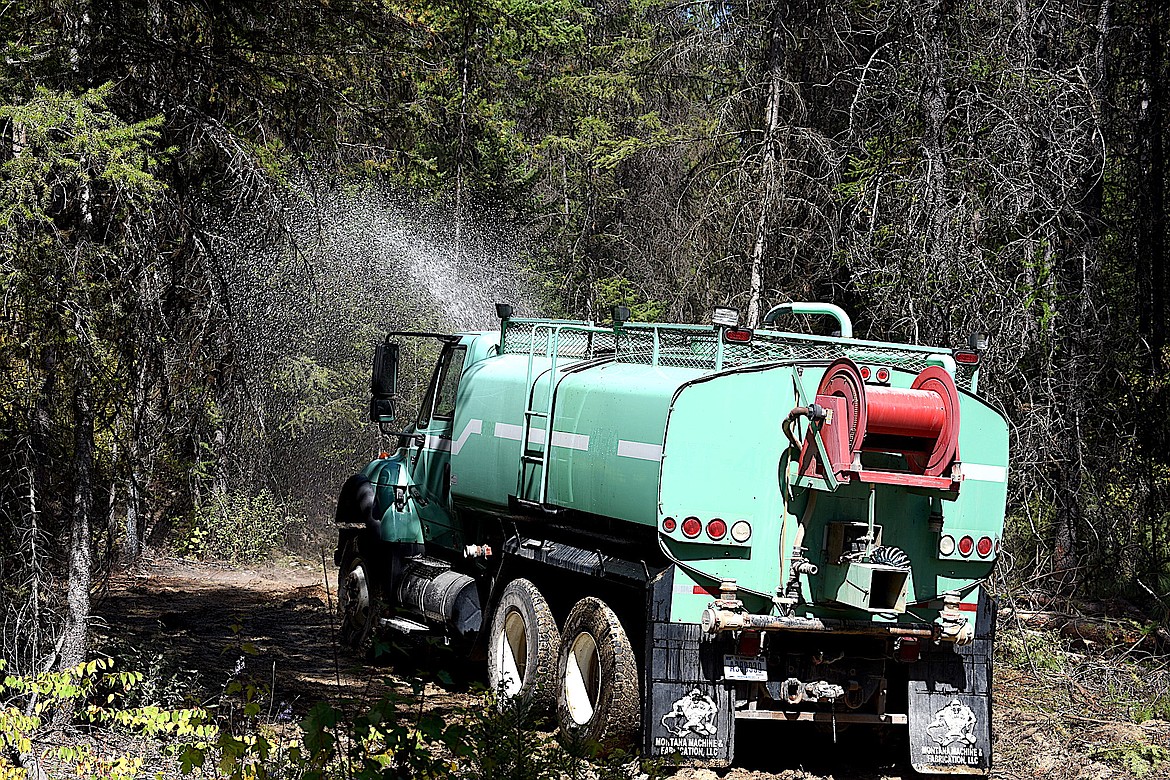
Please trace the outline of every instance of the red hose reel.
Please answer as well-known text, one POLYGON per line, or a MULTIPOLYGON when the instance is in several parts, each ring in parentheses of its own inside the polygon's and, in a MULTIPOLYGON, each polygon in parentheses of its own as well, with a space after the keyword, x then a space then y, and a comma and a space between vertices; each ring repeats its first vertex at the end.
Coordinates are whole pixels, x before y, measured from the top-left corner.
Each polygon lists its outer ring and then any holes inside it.
MULTIPOLYGON (((843 479, 852 474, 866 481, 939 486, 939 479, 950 482, 952 468, 958 457, 959 416, 959 395, 953 379, 944 368, 936 366, 928 367, 917 376, 909 389, 865 385, 857 364, 843 357, 828 367, 817 390, 816 404, 832 413, 819 427, 831 470, 843 479), (872 470, 862 466, 862 451, 892 453, 905 456, 906 471, 872 470)), ((811 426, 801 453, 801 473, 819 477, 821 467, 811 426)))

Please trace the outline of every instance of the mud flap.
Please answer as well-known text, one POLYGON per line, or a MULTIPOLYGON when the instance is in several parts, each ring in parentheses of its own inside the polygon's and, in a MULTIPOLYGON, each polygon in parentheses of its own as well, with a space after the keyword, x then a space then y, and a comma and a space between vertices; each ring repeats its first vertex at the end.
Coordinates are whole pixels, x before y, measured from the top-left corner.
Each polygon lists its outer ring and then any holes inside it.
POLYGON ((908 713, 911 766, 921 774, 956 774, 985 775, 991 770, 992 754, 991 688, 995 611, 995 602, 981 589, 976 616, 975 639, 971 644, 924 654, 909 670, 908 713))
POLYGON ((647 588, 646 656, 642 720, 643 726, 643 754, 648 757, 674 758, 679 764, 717 768, 730 766, 734 753, 734 717, 732 692, 722 680, 722 653, 717 644, 705 639, 699 623, 670 623, 675 568, 673 564, 651 580, 647 588))

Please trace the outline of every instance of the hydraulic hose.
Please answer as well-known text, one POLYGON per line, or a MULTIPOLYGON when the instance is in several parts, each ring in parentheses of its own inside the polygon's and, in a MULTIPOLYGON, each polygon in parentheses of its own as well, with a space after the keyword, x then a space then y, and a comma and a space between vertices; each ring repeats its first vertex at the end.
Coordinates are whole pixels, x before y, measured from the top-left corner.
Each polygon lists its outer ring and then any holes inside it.
POLYGON ((801 445, 793 433, 793 425, 802 416, 806 417, 813 422, 820 422, 825 420, 827 416, 827 410, 814 402, 808 406, 798 406, 793 408, 782 423, 782 430, 788 439, 793 450, 799 451, 801 445))

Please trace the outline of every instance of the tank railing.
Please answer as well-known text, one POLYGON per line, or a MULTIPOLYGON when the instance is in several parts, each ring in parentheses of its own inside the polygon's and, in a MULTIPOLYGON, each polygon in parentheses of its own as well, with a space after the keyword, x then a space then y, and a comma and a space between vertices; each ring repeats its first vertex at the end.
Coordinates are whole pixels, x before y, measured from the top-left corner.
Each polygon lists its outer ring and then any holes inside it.
POLYGON ((510 353, 521 354, 526 351, 522 344, 513 350, 509 343, 517 337, 512 331, 521 330, 527 327, 532 327, 535 335, 535 326, 547 326, 557 324, 584 326, 594 326, 595 323, 582 320, 577 320, 542 318, 530 318, 512 317, 502 321, 502 338, 500 348, 501 353, 510 353))
POLYGON ((529 463, 539 463, 541 468, 537 502, 543 505, 547 500, 549 467, 553 442, 553 428, 552 423, 556 393, 559 349, 562 332, 586 333, 588 346, 586 359, 592 358, 593 338, 594 334, 613 333, 608 329, 582 323, 550 322, 534 322, 529 348, 526 381, 528 400, 525 408, 520 447, 520 459, 517 490, 517 497, 522 499, 524 489, 525 465, 529 463), (533 377, 537 338, 539 331, 544 331, 544 356, 550 360, 548 371, 549 379, 544 411, 536 410, 536 384, 540 376, 533 377), (539 459, 530 453, 532 427, 534 418, 544 419, 544 444, 539 459))
POLYGON ((792 302, 775 306, 767 312, 763 320, 765 326, 774 324, 781 316, 798 314, 817 315, 828 315, 837 321, 840 332, 840 338, 851 339, 853 335, 852 323, 847 313, 840 307, 833 304, 814 302, 792 302))
POLYGON ((626 350, 619 349, 617 355, 618 362, 632 362, 645 363, 648 357, 650 366, 671 365, 671 360, 669 340, 662 338, 666 334, 685 335, 692 338, 711 339, 710 343, 714 350, 710 355, 697 354, 685 356, 695 361, 709 361, 714 368, 719 348, 715 339, 716 335, 710 326, 649 323, 625 323, 619 332, 619 345, 624 335, 626 350))

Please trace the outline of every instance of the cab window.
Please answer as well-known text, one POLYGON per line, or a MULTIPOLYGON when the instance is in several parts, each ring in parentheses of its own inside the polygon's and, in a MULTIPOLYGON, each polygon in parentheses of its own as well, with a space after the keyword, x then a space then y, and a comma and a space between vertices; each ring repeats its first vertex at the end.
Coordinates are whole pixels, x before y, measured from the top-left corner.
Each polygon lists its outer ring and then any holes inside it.
MULTIPOLYGON (((466 356, 466 348, 461 346, 446 351, 442 357, 432 389, 433 404, 424 405, 423 412, 431 408, 431 420, 453 420, 455 408, 456 395, 466 356)), ((427 425, 430 420, 420 418, 420 427, 427 425)))

